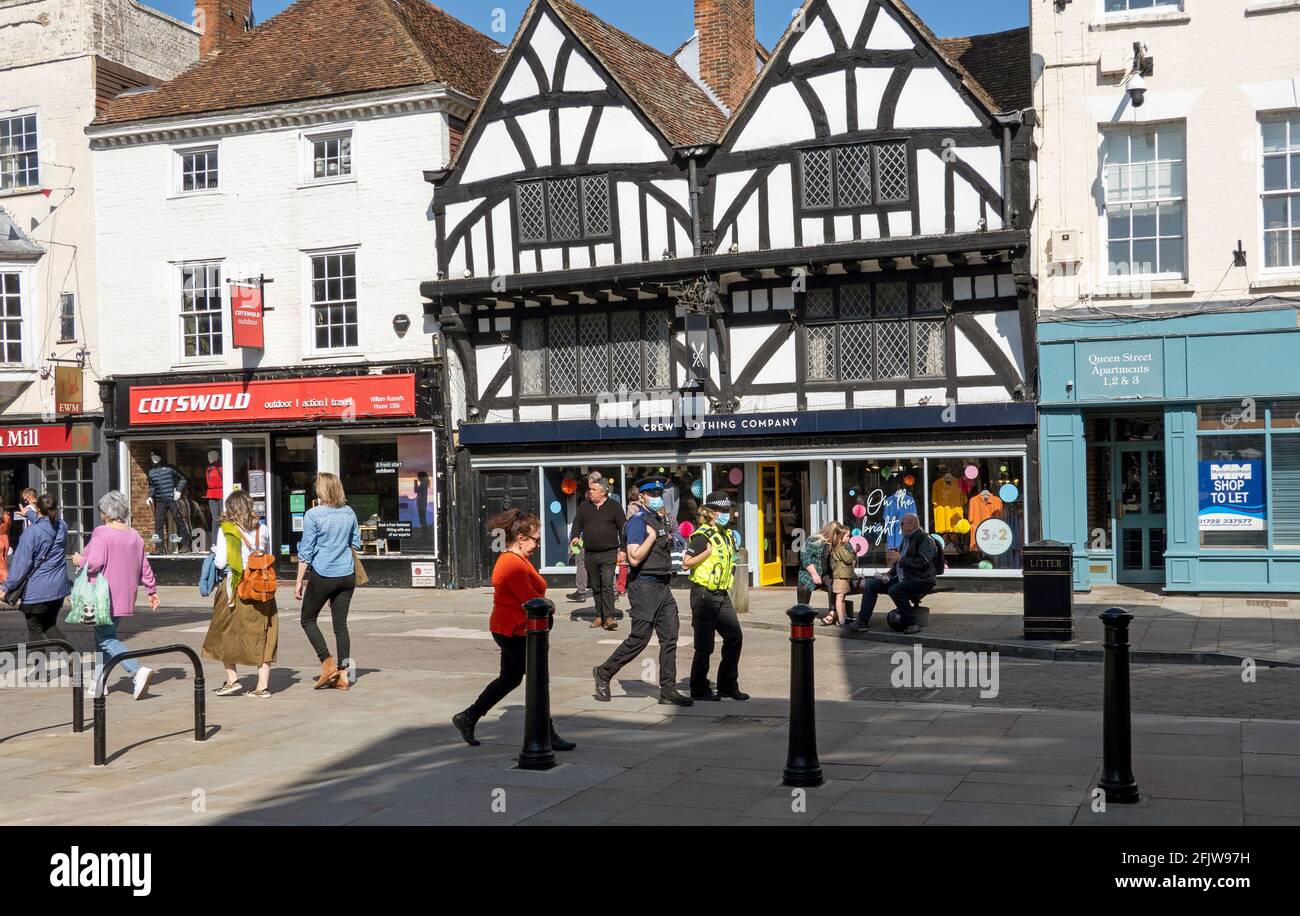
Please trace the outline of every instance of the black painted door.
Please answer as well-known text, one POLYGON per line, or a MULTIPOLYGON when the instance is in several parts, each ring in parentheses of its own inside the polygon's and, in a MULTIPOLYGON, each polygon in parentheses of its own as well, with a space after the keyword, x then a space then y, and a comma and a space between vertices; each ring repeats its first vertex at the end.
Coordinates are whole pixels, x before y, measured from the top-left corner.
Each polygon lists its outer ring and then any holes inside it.
MULTIPOLYGON (((492 571, 497 555, 504 545, 487 530, 487 521, 496 514, 510 508, 518 508, 535 513, 539 512, 536 470, 505 470, 501 471, 484 471, 480 473, 478 538, 480 545, 480 577, 484 584, 490 583, 492 571)), ((531 561, 536 566, 540 559, 535 551, 531 561)))

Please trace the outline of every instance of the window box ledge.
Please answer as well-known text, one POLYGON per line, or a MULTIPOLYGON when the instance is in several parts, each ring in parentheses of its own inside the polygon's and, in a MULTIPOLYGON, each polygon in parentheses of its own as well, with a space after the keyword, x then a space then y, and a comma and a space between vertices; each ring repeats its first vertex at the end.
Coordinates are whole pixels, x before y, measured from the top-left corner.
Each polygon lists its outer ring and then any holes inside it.
POLYGON ((331 187, 347 185, 353 185, 357 183, 357 178, 354 176, 345 178, 312 180, 306 181, 299 184, 297 190, 304 190, 314 188, 331 187))
POLYGON ((21 188, 9 189, 0 191, 0 199, 5 199, 31 195, 41 194, 43 190, 39 187, 30 187, 26 188, 21 188))
POLYGON ((358 349, 349 349, 345 350, 336 350, 305 353, 302 357, 302 361, 321 362, 329 361, 350 362, 360 362, 365 360, 365 353, 358 349))
POLYGON ((1244 16, 1254 16, 1287 11, 1300 10, 1300 0, 1261 0, 1247 6, 1244 11, 1244 16))
MULTIPOLYGON (((1283 273, 1271 275, 1266 274, 1256 277, 1249 286, 1252 291, 1266 290, 1300 287, 1300 272, 1293 273, 1283 273)), ((1300 8, 1300 0, 1297 0, 1297 8, 1300 8)))
POLYGON ((1098 299, 1141 299, 1153 294, 1177 294, 1190 295, 1196 292, 1195 286, 1187 281, 1179 279, 1160 279, 1146 280, 1138 277, 1126 282, 1107 281, 1098 289, 1098 299))
POLYGON ((223 191, 219 189, 206 190, 183 192, 175 192, 169 195, 166 199, 170 201, 223 196, 223 191))
POLYGON ((1089 23, 1089 30, 1094 32, 1122 28, 1162 25, 1183 24, 1190 22, 1191 17, 1188 12, 1179 10, 1162 10, 1160 11, 1144 11, 1110 14, 1089 23))

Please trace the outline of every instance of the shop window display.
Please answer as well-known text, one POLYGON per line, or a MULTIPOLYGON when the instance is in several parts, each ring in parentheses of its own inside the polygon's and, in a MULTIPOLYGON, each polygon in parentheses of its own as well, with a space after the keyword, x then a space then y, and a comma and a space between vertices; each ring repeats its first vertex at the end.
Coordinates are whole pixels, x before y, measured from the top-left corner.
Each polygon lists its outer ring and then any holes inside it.
POLYGON ((45 458, 42 462, 42 475, 44 491, 55 495, 59 500, 63 519, 68 528, 67 549, 68 554, 80 552, 90 538, 93 528, 98 522, 96 497, 94 491, 91 460, 82 458, 45 458))
POLYGON ((399 553, 432 554, 434 546, 436 471, 433 462, 433 444, 430 434, 416 434, 374 437, 341 437, 339 445, 340 477, 348 498, 348 504, 357 515, 365 552, 379 554, 399 553))
POLYGON ((625 471, 627 485, 634 488, 644 477, 661 476, 665 478, 664 501, 670 529, 673 533, 673 554, 677 555, 684 550, 688 539, 698 524, 698 514, 705 495, 703 491, 703 467, 694 465, 666 465, 626 466, 625 471))
POLYGON ((1021 568, 1025 526, 1023 486, 1023 459, 1019 457, 958 457, 929 459, 931 532, 942 540, 946 563, 952 569, 1017 570, 1021 568))
POLYGON ((611 498, 622 503, 624 486, 620 467, 616 464, 611 466, 583 465, 544 468, 541 511, 544 564, 550 568, 575 566, 579 549, 570 546, 570 533, 578 508, 588 497, 588 474, 594 471, 601 471, 608 485, 611 498))
POLYGON ((926 509, 923 496, 924 474, 924 459, 914 458, 869 460, 858 462, 844 462, 842 466, 843 502, 844 510, 839 521, 850 529, 851 540, 860 568, 885 568, 888 564, 887 552, 901 547, 903 537, 901 527, 902 518, 909 513, 916 513, 926 525, 926 509))

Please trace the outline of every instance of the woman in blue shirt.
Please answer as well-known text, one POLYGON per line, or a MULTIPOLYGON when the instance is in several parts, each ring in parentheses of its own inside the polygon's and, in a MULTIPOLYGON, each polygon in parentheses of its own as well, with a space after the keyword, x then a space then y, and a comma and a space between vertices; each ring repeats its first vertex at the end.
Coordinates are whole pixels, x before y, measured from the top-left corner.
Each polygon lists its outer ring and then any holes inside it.
POLYGON ((5 594, 26 582, 26 588, 20 599, 20 607, 26 618, 29 640, 33 641, 62 636, 57 626, 57 616, 70 590, 66 561, 67 527, 61 518, 57 499, 47 495, 40 498, 31 509, 35 521, 31 522, 19 542, 9 566, 7 579, 0 587, 0 600, 4 600, 5 594))
POLYGON ((298 547, 299 562, 294 595, 302 602, 301 624, 322 665, 322 673, 314 689, 336 688, 347 691, 350 687, 348 672, 351 662, 347 616, 356 582, 354 550, 359 550, 361 545, 358 519, 347 505, 345 491, 337 475, 322 471, 317 475, 315 485, 318 504, 306 512, 302 537, 298 547), (316 621, 327 601, 330 606, 334 634, 338 644, 337 664, 316 621))

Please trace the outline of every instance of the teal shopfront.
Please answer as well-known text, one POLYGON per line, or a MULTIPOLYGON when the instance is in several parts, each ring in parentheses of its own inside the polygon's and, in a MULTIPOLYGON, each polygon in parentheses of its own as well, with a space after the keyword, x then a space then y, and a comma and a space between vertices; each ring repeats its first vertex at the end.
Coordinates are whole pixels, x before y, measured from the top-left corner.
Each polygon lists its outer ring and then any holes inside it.
POLYGON ((1138 319, 1111 317, 1043 321, 1039 324, 1041 501, 1044 537, 1073 544, 1075 589, 1110 583, 1158 586, 1169 592, 1300 592, 1300 328, 1296 306, 1260 309, 1224 309, 1176 318, 1138 319))

